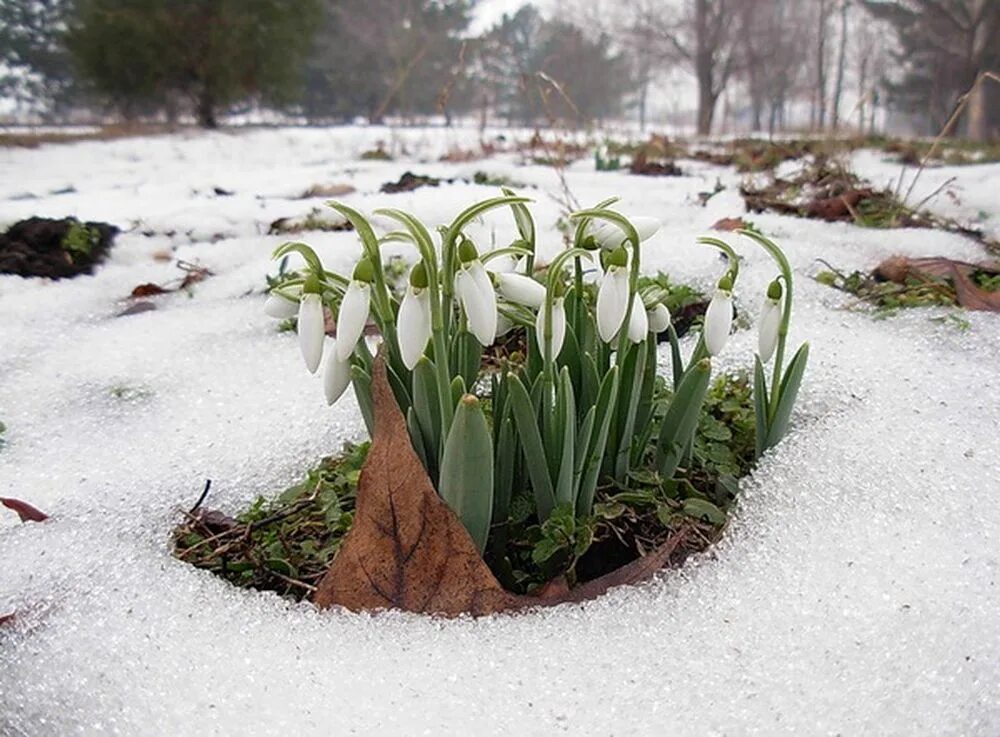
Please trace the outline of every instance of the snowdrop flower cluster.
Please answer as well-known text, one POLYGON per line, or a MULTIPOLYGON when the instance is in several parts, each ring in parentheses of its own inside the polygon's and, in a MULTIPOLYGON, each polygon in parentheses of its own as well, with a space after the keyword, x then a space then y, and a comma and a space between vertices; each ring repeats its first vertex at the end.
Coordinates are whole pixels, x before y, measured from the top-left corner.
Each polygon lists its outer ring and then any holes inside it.
MULTIPOLYGON (((492 515, 505 522, 513 489, 531 489, 540 523, 560 505, 589 516, 600 478, 627 486, 630 472, 653 445, 657 472, 668 480, 688 455, 710 378, 712 357, 722 351, 731 330, 738 259, 727 243, 709 237, 702 241, 725 251, 730 263, 708 307, 700 339, 688 361, 684 362, 662 288, 639 285, 642 243, 654 236, 661 224, 653 217, 627 217, 612 208, 615 199, 572 214, 576 229, 573 244, 555 255, 540 277, 535 268, 535 227, 524 198, 504 189, 503 195, 473 204, 441 231, 439 240, 415 216, 390 208, 375 213, 400 227, 378 238, 368 218, 342 203, 329 203, 354 225, 364 251, 349 277, 325 269, 313 250, 303 243, 288 243, 275 252, 276 259, 295 252, 305 260, 305 273, 273 289, 264 308, 269 315, 284 318, 297 313, 300 350, 308 372, 323 370, 324 394, 332 405, 353 385, 365 423, 373 430, 371 388, 377 361, 384 361, 388 381, 406 419, 413 447, 445 501, 452 505, 482 550, 492 515), (520 237, 506 246, 482 252, 463 230, 468 223, 497 208, 510 208, 520 237), (383 242, 410 243, 417 256, 399 296, 387 283, 380 251, 383 242), (497 371, 484 368, 483 355, 500 334, 522 330, 521 348, 497 371), (654 395, 658 335, 669 340, 673 371, 671 396, 654 395), (467 468, 473 457, 482 466, 483 447, 493 447, 493 467, 467 468), (362 337, 373 329, 382 339, 379 358, 362 337), (326 338, 326 308, 334 319, 336 338, 326 338), (599 274, 596 288, 584 282, 583 274, 595 268, 599 274), (482 478, 482 488, 469 489, 463 479, 482 478), (488 397, 492 410, 488 421, 481 402, 488 397)), ((772 435, 784 432, 789 406, 784 385, 768 399, 762 366, 775 355, 775 377, 779 377, 790 311, 791 273, 784 269, 770 289, 761 318, 760 355, 757 360, 763 451, 772 435)), ((762 238, 764 247, 780 255, 776 246, 762 238)))

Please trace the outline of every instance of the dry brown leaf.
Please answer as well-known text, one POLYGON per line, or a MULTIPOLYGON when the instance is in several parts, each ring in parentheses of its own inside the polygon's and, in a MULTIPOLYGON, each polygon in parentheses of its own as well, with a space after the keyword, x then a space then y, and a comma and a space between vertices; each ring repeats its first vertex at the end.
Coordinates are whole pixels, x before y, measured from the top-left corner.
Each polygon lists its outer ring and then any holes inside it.
POLYGON ((0 504, 12 510, 18 514, 21 521, 26 522, 30 521, 37 522, 41 522, 48 519, 48 515, 42 512, 28 503, 17 499, 0 497, 0 504))
POLYGON ((547 585, 539 597, 518 596, 505 590, 487 567, 460 520, 439 497, 410 443, 405 423, 388 383, 383 359, 377 358, 372 388, 376 431, 360 477, 354 523, 332 565, 318 586, 313 602, 322 609, 338 605, 354 611, 396 608, 412 612, 456 616, 463 614, 482 615, 537 606, 547 606, 596 598, 614 586, 638 583, 665 566, 686 537, 683 531, 652 553, 602 577, 572 589, 558 579, 547 585))
POLYGON ((1000 312, 1000 292, 992 292, 981 288, 975 284, 965 272, 955 268, 952 277, 954 281, 959 304, 966 309, 987 311, 1000 312))
POLYGON ((712 230, 731 232, 745 228, 747 224, 741 217, 727 217, 719 220, 711 226, 712 230))
POLYGON ((873 271, 873 275, 877 278, 898 283, 905 284, 908 277, 939 278, 951 279, 954 284, 959 304, 967 310, 1000 311, 1000 292, 993 292, 980 288, 970 277, 973 272, 982 271, 994 274, 1000 273, 1000 264, 977 264, 940 257, 909 258, 902 256, 892 256, 879 264, 873 271))

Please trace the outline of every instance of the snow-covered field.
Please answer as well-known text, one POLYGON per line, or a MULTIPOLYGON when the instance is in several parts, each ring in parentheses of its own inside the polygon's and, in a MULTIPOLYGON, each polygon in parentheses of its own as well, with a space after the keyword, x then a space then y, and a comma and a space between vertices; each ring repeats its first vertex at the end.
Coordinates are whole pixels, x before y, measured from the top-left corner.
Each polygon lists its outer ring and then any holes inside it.
MULTIPOLYGON (((396 613, 370 616, 325 612, 239 589, 170 557, 169 530, 211 477, 211 506, 234 511, 258 494, 279 489, 360 430, 356 406, 349 400, 327 409, 319 381, 302 370, 293 335, 279 333, 261 309, 270 252, 285 238, 265 235, 273 219, 298 215, 323 202, 293 199, 313 184, 347 183, 358 190, 342 199, 366 212, 392 203, 436 226, 495 189, 456 181, 403 194, 378 194, 378 186, 407 170, 461 180, 480 170, 524 183, 549 252, 559 247, 560 184, 552 168, 520 165, 516 154, 453 165, 436 161, 449 147, 472 145, 474 131, 357 129, 287 130, 171 136, 0 151, 0 226, 31 215, 108 220, 123 228, 109 261, 93 275, 55 283, 0 276, 0 420, 8 427, 0 454, 0 495, 22 498, 54 515, 48 523, 21 525, 6 509, 0 517, 0 615, 16 609, 16 623, 0 629, 0 735, 67 735, 998 735, 1000 724, 1000 315, 969 313, 965 332, 926 309, 883 320, 843 308, 849 299, 808 279, 820 257, 843 269, 868 268, 891 253, 981 259, 981 247, 960 237, 929 231, 878 231, 765 215, 751 219, 785 247, 798 274, 793 343, 811 340, 812 356, 792 432, 751 477, 727 536, 713 552, 641 589, 618 590, 598 601, 519 616, 448 622, 396 613), (157 297, 157 311, 117 317, 134 285, 175 279, 179 271, 153 254, 169 251, 216 274, 186 293, 157 297), (358 160, 379 138, 402 157, 392 162, 358 160)), ((566 181, 581 205, 620 193, 623 212, 658 215, 666 225, 645 247, 645 263, 707 288, 720 271, 716 253, 693 243, 715 220, 743 212, 733 170, 682 161, 690 177, 654 179, 594 171, 592 159, 571 166, 566 181), (699 208, 695 193, 711 189, 718 176, 727 189, 699 208)), ((928 170, 916 186, 915 201, 954 175, 953 193, 935 198, 932 208, 1000 231, 1000 165, 928 170)), ((764 254, 741 242, 740 307, 752 316, 774 268, 764 254)), ((351 232, 302 235, 333 266, 345 266, 360 250, 351 232)), ((722 368, 749 367, 756 337, 744 329, 726 346, 722 368)), ((879 185, 900 174, 875 152, 858 152, 854 165, 879 185)), ((503 212, 476 226, 480 239, 506 243, 515 236, 510 216, 503 212)))

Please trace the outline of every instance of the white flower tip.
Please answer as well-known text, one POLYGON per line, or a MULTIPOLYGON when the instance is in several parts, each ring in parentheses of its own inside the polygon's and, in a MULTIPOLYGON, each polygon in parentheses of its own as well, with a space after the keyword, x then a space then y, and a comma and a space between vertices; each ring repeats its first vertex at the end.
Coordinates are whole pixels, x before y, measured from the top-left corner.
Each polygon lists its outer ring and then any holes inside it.
POLYGON ((298 309, 298 302, 290 300, 276 293, 270 293, 267 298, 264 305, 264 312, 269 316, 278 319, 288 319, 296 316, 298 309))
POLYGON ((603 278, 598 293, 596 308, 599 335, 604 342, 610 343, 621 328, 628 310, 629 290, 628 274, 625 269, 620 267, 609 270, 603 278))
POLYGON ((633 226, 636 230, 640 238, 640 241, 646 241, 658 232, 661 226, 661 222, 658 218, 647 216, 637 216, 630 219, 633 226))
POLYGON ((647 337, 648 331, 648 320, 646 311, 639 295, 635 294, 633 297, 632 310, 630 315, 627 336, 632 343, 639 343, 647 337))
POLYGON ((300 349, 307 368, 310 373, 316 373, 321 363, 325 333, 323 306, 321 298, 318 294, 305 294, 302 299, 299 306, 297 327, 300 349))
POLYGON ((706 349, 712 357, 721 353, 727 341, 732 327, 733 307, 731 293, 718 289, 715 293, 706 311, 704 322, 703 335, 706 349))
POLYGON ((651 309, 647 311, 647 315, 649 330, 656 334, 662 333, 668 329, 671 323, 671 316, 667 307, 663 303, 658 303, 651 309))
POLYGON ((328 405, 333 405, 345 392, 351 381, 351 366, 349 361, 340 361, 337 356, 336 345, 329 353, 324 368, 323 378, 324 392, 328 405))
POLYGON ((336 321, 337 338, 336 347, 338 357, 340 361, 346 361, 351 356, 358 341, 361 337, 368 319, 370 303, 370 288, 368 284, 353 280, 345 292, 336 321))

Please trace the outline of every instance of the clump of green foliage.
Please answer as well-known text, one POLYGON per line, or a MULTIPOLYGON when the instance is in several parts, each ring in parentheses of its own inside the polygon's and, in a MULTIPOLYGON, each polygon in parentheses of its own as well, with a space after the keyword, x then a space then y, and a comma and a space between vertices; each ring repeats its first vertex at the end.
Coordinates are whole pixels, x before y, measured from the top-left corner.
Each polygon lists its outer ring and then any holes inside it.
MULTIPOLYGON (((577 517, 568 505, 557 508, 545 522, 539 524, 529 492, 516 492, 511 503, 511 517, 503 536, 493 536, 485 558, 501 582, 513 592, 529 593, 561 573, 571 581, 586 580, 606 571, 597 561, 610 555, 626 561, 653 550, 684 526, 698 531, 687 544, 690 553, 705 548, 719 537, 738 489, 737 479, 748 471, 754 459, 754 418, 750 384, 746 376, 724 374, 714 381, 706 397, 689 464, 671 480, 660 479, 655 472, 637 471, 631 475, 628 487, 609 484, 599 487, 592 516, 577 517)), ((176 557, 217 574, 238 586, 273 591, 298 601, 308 596, 328 569, 352 523, 360 471, 371 445, 347 444, 338 456, 326 458, 301 481, 272 498, 260 496, 233 519, 214 512, 190 515, 173 533, 176 557)), ((661 379, 657 390, 666 397, 671 391, 661 379)), ((649 454, 655 451, 655 440, 651 440, 649 454)))
POLYGON ((480 170, 473 173, 473 183, 479 185, 498 187, 509 187, 524 188, 526 184, 516 181, 505 175, 492 173, 480 170))
POLYGON ((61 243, 63 249, 72 255, 90 256, 93 250, 100 242, 101 236, 98 230, 74 220, 61 243))
POLYGON ((189 514, 187 520, 174 533, 175 555, 198 567, 210 570, 238 586, 273 591, 298 599, 306 597, 328 568, 352 523, 359 475, 370 444, 363 443, 358 445, 346 445, 339 456, 326 458, 299 483, 288 488, 271 501, 260 496, 243 512, 235 518, 226 518, 212 512, 207 515, 189 514))
MULTIPOLYGON (((851 294, 863 301, 874 306, 878 317, 887 317, 902 309, 921 307, 961 307, 953 280, 920 273, 909 273, 902 282, 880 279, 871 273, 858 271, 846 273, 831 267, 816 274, 814 278, 820 283, 851 294)), ((990 292, 1000 291, 1000 275, 984 271, 975 271, 969 276, 975 286, 990 292)))

